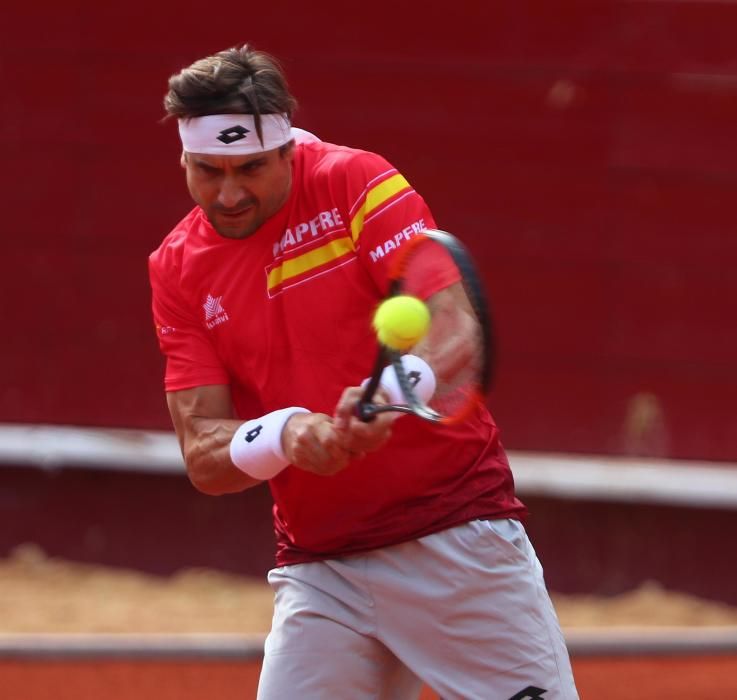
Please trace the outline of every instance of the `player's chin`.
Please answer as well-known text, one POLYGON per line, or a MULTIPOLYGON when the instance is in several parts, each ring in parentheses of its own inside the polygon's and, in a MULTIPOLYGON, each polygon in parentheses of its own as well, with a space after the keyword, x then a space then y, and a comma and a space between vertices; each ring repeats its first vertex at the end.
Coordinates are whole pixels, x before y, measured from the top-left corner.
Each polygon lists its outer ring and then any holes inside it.
POLYGON ((222 216, 213 221, 213 226, 218 233, 223 236, 229 238, 238 239, 245 238, 253 234, 259 228, 260 222, 254 222, 244 223, 240 221, 232 221, 224 220, 222 216))

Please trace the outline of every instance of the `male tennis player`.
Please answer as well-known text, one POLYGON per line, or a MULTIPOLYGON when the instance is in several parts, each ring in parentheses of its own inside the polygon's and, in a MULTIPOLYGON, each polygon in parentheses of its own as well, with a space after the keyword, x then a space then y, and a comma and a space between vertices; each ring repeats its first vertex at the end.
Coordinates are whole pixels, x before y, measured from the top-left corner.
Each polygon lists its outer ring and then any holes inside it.
MULTIPOLYGON (((276 594, 273 626, 267 641, 258 697, 262 700, 329 698, 417 698, 423 680, 444 698, 569 700, 577 697, 566 649, 538 562, 519 520, 526 510, 515 497, 511 473, 493 420, 484 407, 457 427, 435 426, 412 417, 390 418, 387 413, 366 424, 351 416, 361 381, 371 372, 376 345, 369 318, 387 290, 387 266, 402 243, 435 222, 426 204, 401 174, 378 155, 326 143, 291 126, 295 101, 275 60, 244 45, 200 60, 171 78, 165 103, 168 114, 178 120, 187 185, 196 205, 150 257, 153 309, 160 345, 167 359, 165 383, 169 408, 193 485, 209 495, 237 492, 268 481, 275 502, 276 566, 267 577, 276 594)), ((448 289, 432 289, 431 301, 448 294, 448 289)))

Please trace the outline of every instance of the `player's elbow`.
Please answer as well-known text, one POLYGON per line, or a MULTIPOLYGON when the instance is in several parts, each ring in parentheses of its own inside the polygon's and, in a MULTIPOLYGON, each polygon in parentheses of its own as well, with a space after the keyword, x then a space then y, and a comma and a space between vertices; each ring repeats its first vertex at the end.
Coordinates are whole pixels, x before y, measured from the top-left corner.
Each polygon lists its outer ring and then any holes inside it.
POLYGON ((188 477, 194 488, 204 494, 213 496, 220 495, 225 492, 221 483, 214 465, 195 453, 185 453, 185 463, 188 477))
POLYGON ((218 496, 225 492, 218 487, 217 482, 210 477, 207 473, 187 465, 187 474, 190 482, 196 490, 206 495, 218 496))
POLYGON ((259 483, 234 467, 230 461, 229 457, 224 457, 219 460, 209 453, 195 447, 184 452, 184 459, 188 477, 194 488, 206 495, 217 496, 242 491, 259 483))

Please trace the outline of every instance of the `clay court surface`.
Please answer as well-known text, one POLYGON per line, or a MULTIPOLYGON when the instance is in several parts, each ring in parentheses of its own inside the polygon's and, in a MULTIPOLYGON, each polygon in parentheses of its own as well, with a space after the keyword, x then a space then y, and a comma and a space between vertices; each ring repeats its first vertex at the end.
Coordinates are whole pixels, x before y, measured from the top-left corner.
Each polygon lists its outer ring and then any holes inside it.
MULTIPOLYGON (((51 560, 35 547, 25 546, 0 563, 0 634, 96 633, 266 633, 271 615, 271 594, 265 583, 212 571, 187 571, 166 579, 131 572, 51 560)), ((249 661, 187 658, 179 661, 161 657, 112 659, 76 657, 62 660, 47 657, 26 659, 0 658, 0 697, 9 700, 197 700, 207 698, 222 700, 255 698, 259 660, 249 661)), ((737 696, 737 654, 649 656, 574 656, 574 670, 582 699, 602 700, 646 699, 691 700, 737 696)), ((629 594, 609 599, 555 596, 556 605, 565 630, 588 628, 737 626, 737 609, 662 590, 651 584, 629 594)), ((437 697, 426 690, 423 700, 437 697)))
MULTIPOLYGON (((3 690, 2 697, 11 700, 175 700, 245 700, 255 697, 259 667, 258 663, 210 662, 102 662, 88 663, 78 662, 17 662, 0 664, 0 680, 3 690)), ((662 658, 654 657, 639 660, 618 658, 584 659, 574 660, 574 668, 581 698, 599 700, 695 700, 736 697, 737 691, 737 657, 662 658)), ((437 695, 425 690, 421 700, 437 699, 437 695)), ((344 697, 349 700, 351 696, 348 689, 344 697)))

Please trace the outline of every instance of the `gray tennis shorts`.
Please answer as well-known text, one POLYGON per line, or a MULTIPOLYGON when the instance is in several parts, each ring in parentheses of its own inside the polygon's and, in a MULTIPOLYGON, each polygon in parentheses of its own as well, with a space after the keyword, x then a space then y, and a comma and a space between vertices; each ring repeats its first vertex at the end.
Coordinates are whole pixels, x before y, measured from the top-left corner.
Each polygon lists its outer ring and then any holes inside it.
POLYGON ((415 540, 355 556, 276 568, 267 577, 276 594, 273 627, 267 639, 258 700, 319 699, 368 700, 418 698, 423 681, 445 700, 574 700, 578 697, 564 640, 543 579, 542 569, 520 522, 505 520, 477 520, 415 540))

